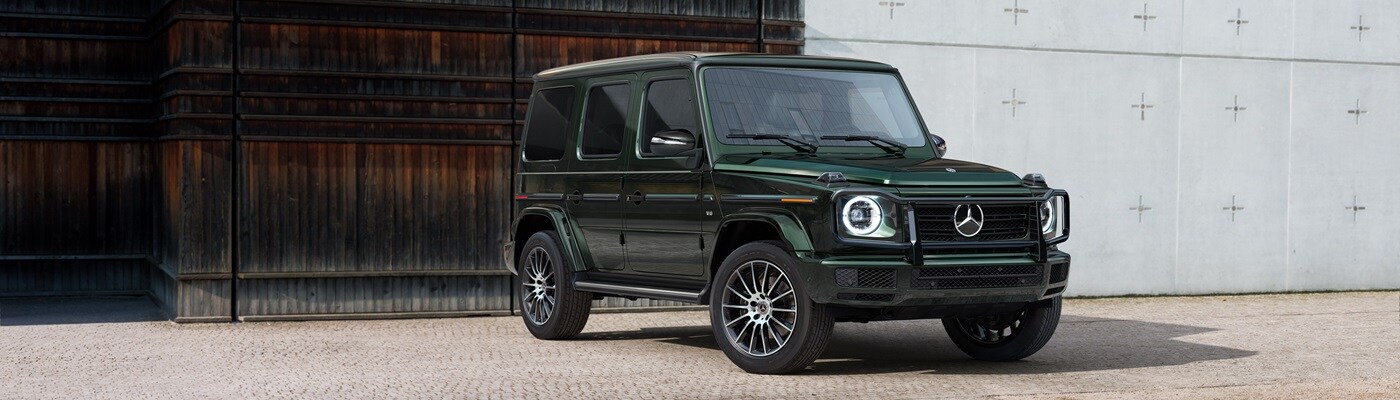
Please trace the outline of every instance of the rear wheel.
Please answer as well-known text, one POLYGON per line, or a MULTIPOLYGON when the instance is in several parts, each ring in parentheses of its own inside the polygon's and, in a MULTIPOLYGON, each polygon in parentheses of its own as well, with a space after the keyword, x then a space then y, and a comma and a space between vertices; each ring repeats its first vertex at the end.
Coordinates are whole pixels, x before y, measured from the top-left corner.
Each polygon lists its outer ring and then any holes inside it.
POLYGON ((975 359, 987 361, 1013 361, 1022 359, 1039 351, 1049 340, 1056 329, 1061 314, 1062 302, 1061 297, 1055 297, 1049 307, 1023 309, 1012 313, 964 318, 944 318, 942 322, 949 336, 958 348, 975 359))
POLYGON ((801 279, 794 275, 795 261, 779 243, 766 241, 747 244, 737 249, 727 257, 716 275, 710 296, 712 326, 717 342, 728 358, 748 373, 781 374, 803 369, 814 361, 827 346, 834 322, 826 306, 811 302, 801 279))
POLYGON ((521 314, 527 328, 536 338, 548 340, 567 339, 578 334, 586 325, 591 307, 591 294, 573 290, 573 270, 561 253, 557 235, 552 231, 543 231, 532 235, 525 243, 517 267, 520 283, 518 288, 521 314))

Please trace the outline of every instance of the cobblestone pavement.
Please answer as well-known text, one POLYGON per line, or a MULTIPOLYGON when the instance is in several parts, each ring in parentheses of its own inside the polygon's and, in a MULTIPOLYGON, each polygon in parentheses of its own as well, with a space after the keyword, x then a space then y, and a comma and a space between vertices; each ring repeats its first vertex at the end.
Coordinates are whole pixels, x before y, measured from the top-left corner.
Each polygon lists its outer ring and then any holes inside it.
POLYGON ((1020 362, 994 363, 971 361, 955 349, 936 320, 838 324, 831 347, 810 370, 791 376, 744 375, 717 350, 703 311, 595 314, 577 340, 548 342, 531 338, 517 317, 177 325, 163 320, 147 299, 56 299, 0 300, 0 398, 389 398, 769 398, 816 397, 847 398, 1119 398, 1123 397, 1400 398, 1400 292, 1087 299, 1066 301, 1065 316, 1054 339, 1040 353, 1020 362))

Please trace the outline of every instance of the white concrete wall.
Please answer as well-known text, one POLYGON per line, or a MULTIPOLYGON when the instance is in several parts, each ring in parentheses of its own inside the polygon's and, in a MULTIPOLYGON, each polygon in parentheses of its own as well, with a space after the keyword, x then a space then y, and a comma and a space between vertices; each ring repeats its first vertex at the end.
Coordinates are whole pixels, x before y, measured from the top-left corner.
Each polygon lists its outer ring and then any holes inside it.
POLYGON ((1074 254, 1070 295, 1260 292, 1400 288, 1400 1, 1326 0, 995 0, 904 0, 891 7, 879 0, 807 0, 807 53, 879 60, 900 67, 930 128, 950 141, 950 156, 1001 166, 1020 173, 1043 172, 1052 185, 1072 191, 1074 208, 1074 238, 1063 247, 1074 254), (1352 213, 1353 198, 1366 209, 1352 213), (1012 92, 1020 103, 1012 116, 1012 92), (1359 102, 1364 115, 1350 114, 1359 102), (1228 211, 1232 199, 1243 210, 1228 211), (1139 201, 1151 209, 1138 213, 1139 201))

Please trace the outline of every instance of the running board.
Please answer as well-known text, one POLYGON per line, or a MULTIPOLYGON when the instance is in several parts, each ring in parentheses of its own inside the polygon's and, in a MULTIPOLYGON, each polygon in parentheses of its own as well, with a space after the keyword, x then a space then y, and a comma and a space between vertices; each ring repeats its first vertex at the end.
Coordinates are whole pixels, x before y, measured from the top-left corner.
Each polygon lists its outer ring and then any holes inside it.
POLYGON ((575 289, 581 291, 611 295, 676 301, 690 303, 699 303, 701 293, 681 290, 634 286, 586 281, 575 281, 574 285, 575 289))

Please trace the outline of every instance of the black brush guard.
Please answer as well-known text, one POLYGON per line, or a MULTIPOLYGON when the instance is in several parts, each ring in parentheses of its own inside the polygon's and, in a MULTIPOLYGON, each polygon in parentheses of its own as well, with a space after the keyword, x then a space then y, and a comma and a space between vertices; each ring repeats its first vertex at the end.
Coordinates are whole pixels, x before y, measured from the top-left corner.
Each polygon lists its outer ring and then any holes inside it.
MULTIPOLYGON (((906 242, 902 243, 875 240, 847 238, 842 236, 837 226, 836 238, 840 243, 862 246, 903 249, 906 253, 906 261, 915 266, 923 265, 923 256, 930 252, 935 253, 942 249, 956 249, 1033 247, 1036 261, 1040 263, 1048 262, 1048 248, 1068 240, 1070 233, 1070 198, 1067 191, 1060 189, 1052 189, 1039 196, 1029 197, 923 197, 913 198, 897 196, 884 192, 859 190, 844 190, 833 193, 833 199, 858 195, 876 195, 888 198, 898 204, 905 219, 906 242), (966 204, 987 205, 991 204, 1002 205, 1008 204, 1034 206, 1040 203, 1053 200, 1057 197, 1061 198, 1061 206, 1060 235, 1047 240, 1038 227, 1044 225, 1039 212, 1030 212, 1035 223, 1029 235, 1036 238, 1029 240, 1011 240, 972 242, 926 242, 919 238, 915 208, 921 205, 961 205, 966 204)), ((832 201, 833 207, 840 201, 832 201)))

